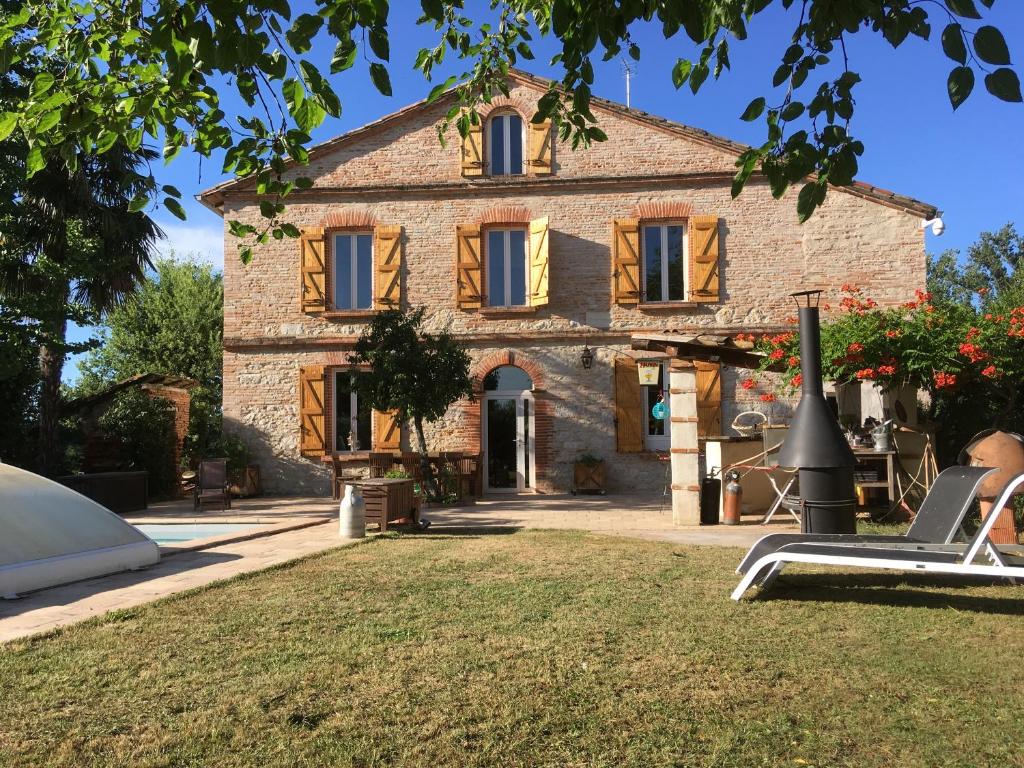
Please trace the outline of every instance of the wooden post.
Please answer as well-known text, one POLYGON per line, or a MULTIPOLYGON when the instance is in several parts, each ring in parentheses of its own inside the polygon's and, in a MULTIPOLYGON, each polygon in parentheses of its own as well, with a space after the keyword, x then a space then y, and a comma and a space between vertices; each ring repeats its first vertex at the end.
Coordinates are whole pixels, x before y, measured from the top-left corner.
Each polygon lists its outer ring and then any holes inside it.
POLYGON ((700 521, 699 497, 698 438, 698 416, 695 366, 691 360, 673 359, 669 370, 671 478, 673 524, 678 525, 698 525, 700 521))

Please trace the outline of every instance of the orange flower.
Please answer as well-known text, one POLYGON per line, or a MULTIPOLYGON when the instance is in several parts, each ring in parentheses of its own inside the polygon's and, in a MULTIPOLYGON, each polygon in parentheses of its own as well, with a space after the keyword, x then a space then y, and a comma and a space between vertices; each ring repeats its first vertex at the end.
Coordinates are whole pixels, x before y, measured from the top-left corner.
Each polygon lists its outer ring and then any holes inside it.
POLYGON ((878 368, 878 374, 885 376, 890 376, 895 374, 896 370, 895 366, 891 365, 880 365, 878 368))
POLYGON ((787 363, 789 367, 796 367, 800 365, 800 358, 796 355, 788 357, 787 363))
POLYGON ((954 374, 941 371, 934 374, 934 380, 936 388, 941 389, 954 387, 957 382, 957 376, 954 374))
POLYGON ((854 342, 849 344, 847 348, 848 353, 854 354, 862 352, 864 349, 864 345, 858 342, 854 342))
POLYGON ((792 379, 790 384, 794 387, 801 387, 803 379, 802 378, 802 374, 798 373, 792 379))
POLYGON ((872 379, 875 377, 875 373, 874 369, 870 368, 859 369, 855 374, 855 378, 863 380, 864 379, 872 379))
POLYGON ((763 402, 773 402, 776 398, 774 394, 770 393, 764 393, 760 395, 760 400, 763 402))
POLYGON ((983 369, 982 368, 981 374, 987 377, 993 378, 998 376, 999 373, 994 364, 990 364, 990 365, 983 369))
POLYGON ((780 360, 785 356, 785 351, 781 348, 776 348, 769 355, 770 359, 775 361, 780 360))
POLYGON ((885 334, 887 338, 899 338, 903 333, 899 330, 886 330, 885 334))
POLYGON ((755 379, 748 378, 742 381, 741 385, 745 390, 749 390, 753 389, 756 385, 755 379))

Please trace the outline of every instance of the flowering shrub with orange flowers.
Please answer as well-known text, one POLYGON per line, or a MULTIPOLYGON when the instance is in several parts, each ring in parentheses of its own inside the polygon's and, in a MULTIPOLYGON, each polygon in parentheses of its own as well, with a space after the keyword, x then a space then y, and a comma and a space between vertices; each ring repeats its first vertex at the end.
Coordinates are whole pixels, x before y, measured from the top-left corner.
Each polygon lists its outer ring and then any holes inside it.
MULTIPOLYGON (((1001 313, 983 312, 968 304, 933 304, 931 295, 918 289, 915 299, 897 307, 882 308, 856 286, 844 285, 838 314, 823 313, 821 334, 823 376, 840 384, 869 379, 887 390, 908 385, 930 392, 933 398, 968 387, 980 387, 1012 409, 1016 400, 1018 383, 1024 380, 1024 305, 1001 313)), ((761 370, 781 371, 781 386, 790 394, 800 387, 799 337, 794 331, 753 338, 755 349, 764 354, 761 370)), ((752 390, 758 382, 753 377, 743 385, 752 390)))

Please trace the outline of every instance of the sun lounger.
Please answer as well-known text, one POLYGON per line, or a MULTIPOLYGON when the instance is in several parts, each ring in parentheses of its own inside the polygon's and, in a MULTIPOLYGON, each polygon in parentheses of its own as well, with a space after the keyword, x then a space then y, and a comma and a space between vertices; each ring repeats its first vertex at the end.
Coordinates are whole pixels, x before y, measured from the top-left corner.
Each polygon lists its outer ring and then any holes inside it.
MULTIPOLYGON (((829 541, 817 540, 794 541, 761 555, 751 563, 745 563, 745 574, 732 594, 733 600, 739 600, 751 586, 758 584, 762 590, 767 589, 787 564, 794 562, 857 568, 970 575, 1024 579, 1024 560, 1007 556, 990 540, 989 534, 1001 511, 1024 482, 1024 473, 1014 478, 1006 487, 974 536, 965 543, 911 541, 908 537, 896 537, 895 541, 868 541, 863 537, 847 536, 829 541), (975 562, 984 550, 990 562, 984 564, 975 562)), ((953 532, 954 537, 964 515, 960 515, 953 532)), ((960 471, 983 468, 955 468, 960 471)), ((934 485, 929 498, 937 491, 934 485)))

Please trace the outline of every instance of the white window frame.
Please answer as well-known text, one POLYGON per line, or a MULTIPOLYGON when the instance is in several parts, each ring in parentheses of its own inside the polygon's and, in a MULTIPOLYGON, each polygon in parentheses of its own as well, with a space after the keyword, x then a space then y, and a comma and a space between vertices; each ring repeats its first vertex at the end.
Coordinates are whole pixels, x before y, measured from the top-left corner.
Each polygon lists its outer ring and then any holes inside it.
POLYGON ((515 112, 501 112, 490 117, 487 122, 486 140, 487 144, 487 175, 514 176, 525 175, 526 163, 526 123, 522 116, 515 112), (505 120, 504 140, 501 148, 505 172, 498 174, 494 173, 491 160, 495 155, 496 151, 491 140, 491 126, 494 120, 505 120), (521 147, 521 167, 519 173, 513 173, 509 170, 511 161, 511 133, 508 122, 509 117, 518 117, 521 125, 519 139, 521 147))
POLYGON ((358 372, 344 369, 336 369, 332 380, 333 394, 333 415, 332 431, 333 453, 352 453, 372 450, 373 430, 373 424, 372 415, 370 425, 371 445, 354 447, 350 444, 348 448, 339 448, 339 436, 337 432, 337 419, 340 412, 338 407, 341 397, 345 396, 349 397, 349 436, 355 435, 358 441, 358 395, 353 381, 358 372), (343 376, 349 377, 349 384, 347 396, 342 394, 342 389, 338 384, 338 379, 343 376))
POLYGON ((643 303, 681 303, 687 301, 690 280, 689 267, 689 253, 688 220, 658 222, 641 223, 641 294, 643 303), (670 299, 664 298, 659 301, 650 301, 646 300, 647 290, 646 228, 656 228, 660 229, 661 255, 661 297, 667 296, 669 292, 668 257, 668 227, 681 227, 682 231, 683 287, 683 293, 681 299, 670 299))
POLYGON ((530 273, 529 254, 530 247, 529 240, 530 236, 529 227, 497 227, 485 229, 485 268, 488 273, 491 266, 489 247, 491 234, 501 232, 503 236, 504 257, 503 261, 504 277, 504 295, 500 304, 493 303, 489 290, 489 274, 485 275, 488 287, 487 305, 496 308, 510 308, 524 306, 529 306, 530 273), (523 252, 525 288, 523 304, 511 304, 511 297, 511 232, 524 232, 524 243, 523 252))
POLYGON ((655 402, 651 402, 649 396, 649 390, 647 386, 642 386, 642 406, 643 410, 641 416, 643 428, 645 449, 651 451, 669 451, 671 446, 671 436, 670 432, 671 416, 669 389, 669 363, 662 363, 662 370, 661 375, 663 383, 662 389, 665 394, 663 401, 666 408, 666 414, 663 422, 665 426, 664 435, 653 435, 648 433, 649 420, 651 416, 651 410, 655 402))
POLYGON ((337 309, 337 283, 339 270, 337 266, 337 260, 339 253, 338 244, 341 237, 349 237, 349 255, 352 267, 352 279, 349 288, 349 294, 351 307, 341 309, 341 311, 365 311, 373 309, 374 303, 376 271, 375 267, 374 238, 372 231, 340 231, 332 233, 331 241, 331 259, 332 286, 331 299, 335 309, 337 309), (370 262, 371 266, 370 285, 370 303, 368 307, 357 307, 359 277, 358 258, 358 236, 370 236, 370 262))

